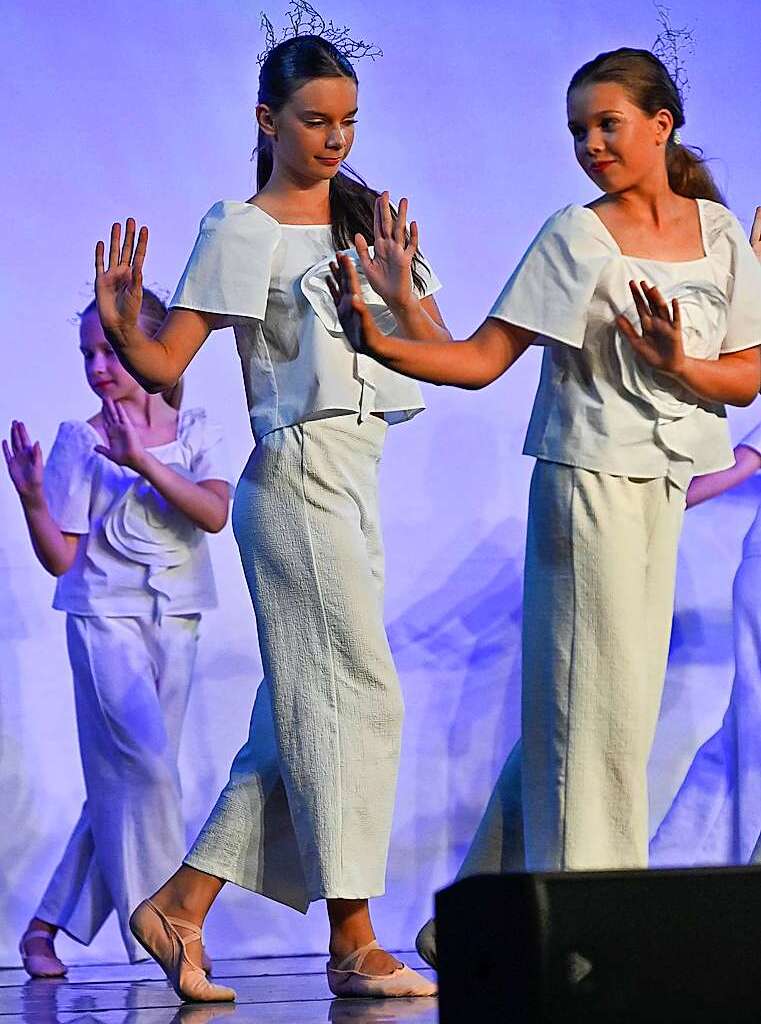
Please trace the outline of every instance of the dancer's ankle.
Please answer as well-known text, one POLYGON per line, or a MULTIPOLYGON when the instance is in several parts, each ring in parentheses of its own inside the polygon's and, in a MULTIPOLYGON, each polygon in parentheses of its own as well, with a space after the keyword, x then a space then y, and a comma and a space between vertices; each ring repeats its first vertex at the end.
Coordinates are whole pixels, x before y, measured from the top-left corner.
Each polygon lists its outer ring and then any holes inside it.
POLYGON ((54 938, 59 929, 57 925, 54 925, 40 918, 34 917, 29 922, 25 931, 26 934, 32 931, 44 931, 49 933, 54 938))

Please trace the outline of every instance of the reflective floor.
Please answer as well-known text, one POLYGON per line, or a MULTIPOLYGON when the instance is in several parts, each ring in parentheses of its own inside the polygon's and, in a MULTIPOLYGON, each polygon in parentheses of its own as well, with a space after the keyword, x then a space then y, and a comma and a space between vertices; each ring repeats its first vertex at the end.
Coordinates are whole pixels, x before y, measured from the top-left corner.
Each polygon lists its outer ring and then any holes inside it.
MULTIPOLYGON (((215 961, 214 978, 237 989, 238 998, 236 1004, 181 1005, 154 963, 133 965, 71 966, 66 980, 30 980, 22 969, 0 969, 0 1024, 131 1024, 209 1024, 214 1021, 244 1024, 314 1024, 326 1022, 350 1022, 354 1024, 413 1021, 419 1024, 437 1024, 436 999, 333 1000, 325 981, 324 957, 304 956, 297 957, 215 961)), ((428 975, 432 973, 414 953, 402 955, 405 962, 428 975)))

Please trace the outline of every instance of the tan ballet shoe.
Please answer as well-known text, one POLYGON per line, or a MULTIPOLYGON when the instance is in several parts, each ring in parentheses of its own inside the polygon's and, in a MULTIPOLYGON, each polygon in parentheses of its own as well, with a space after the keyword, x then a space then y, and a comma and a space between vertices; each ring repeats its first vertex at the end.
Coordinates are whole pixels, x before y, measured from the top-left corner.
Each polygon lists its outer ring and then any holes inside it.
POLYGON ((213 976, 213 963, 207 954, 205 948, 202 943, 201 952, 201 967, 207 977, 213 976))
POLYGON ((178 918, 166 916, 147 898, 134 911, 129 922, 132 933, 140 944, 162 968, 175 991, 182 1000, 189 1002, 229 1002, 236 998, 236 992, 231 988, 210 983, 202 968, 189 959, 186 949, 188 942, 201 939, 201 929, 196 924, 178 918), (184 936, 177 931, 177 926, 187 930, 188 934, 184 936))
POLYGON ((435 920, 431 917, 423 926, 418 933, 415 942, 416 949, 421 958, 433 968, 437 968, 437 952, 435 920))
POLYGON ((390 973, 381 975, 364 974, 361 969, 368 955, 372 950, 381 948, 376 940, 355 951, 334 968, 329 961, 326 968, 328 984, 334 995, 341 997, 352 997, 357 998, 368 997, 377 998, 423 996, 433 996, 437 994, 437 985, 403 964, 390 973))
POLYGON ((23 967, 32 978, 54 978, 66 976, 67 968, 55 953, 53 944, 54 938, 50 932, 40 929, 35 929, 24 934, 18 947, 22 958, 23 967), (26 942, 30 939, 37 939, 40 938, 46 939, 49 946, 49 954, 29 954, 26 949, 26 942))

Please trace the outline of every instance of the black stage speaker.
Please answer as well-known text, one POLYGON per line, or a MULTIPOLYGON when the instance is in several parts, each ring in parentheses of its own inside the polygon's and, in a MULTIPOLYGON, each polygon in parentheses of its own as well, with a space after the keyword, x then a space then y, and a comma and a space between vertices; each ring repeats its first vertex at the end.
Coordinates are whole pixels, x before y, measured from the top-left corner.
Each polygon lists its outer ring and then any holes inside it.
POLYGON ((761 867, 705 869, 504 874, 466 878, 436 894, 437 942, 441 1024, 711 1024, 761 1023, 761 867))

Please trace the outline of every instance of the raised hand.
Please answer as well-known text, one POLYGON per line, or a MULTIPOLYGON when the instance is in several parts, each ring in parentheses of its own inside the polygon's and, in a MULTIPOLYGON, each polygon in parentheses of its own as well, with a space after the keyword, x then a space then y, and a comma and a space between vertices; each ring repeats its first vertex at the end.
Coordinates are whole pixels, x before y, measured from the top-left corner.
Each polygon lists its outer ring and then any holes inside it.
POLYGON ((635 281, 630 281, 629 286, 639 315, 642 333, 638 333, 627 317, 621 315, 616 317, 616 323, 637 354, 651 367, 669 375, 678 376, 682 371, 685 361, 679 304, 677 299, 673 299, 669 307, 656 287, 649 286, 643 280, 638 287, 635 281))
POLYGON ((24 423, 20 421, 13 421, 11 425, 10 438, 10 446, 5 438, 2 442, 3 450, 10 477, 22 501, 35 502, 43 499, 43 459, 39 442, 31 442, 24 423))
POLYGON ((750 236, 750 243, 753 250, 759 260, 761 261, 761 205, 756 210, 750 236))
POLYGON ((351 258, 344 254, 338 254, 335 262, 330 263, 332 278, 327 278, 327 283, 333 297, 341 324, 351 345, 357 351, 373 355, 382 336, 361 296, 361 287, 356 268, 351 258))
POLYGON ((355 235, 355 246, 365 275, 373 290, 380 294, 390 308, 404 306, 413 299, 411 265, 418 248, 418 230, 416 222, 411 222, 407 239, 407 222, 408 200, 404 198, 400 200, 395 223, 392 214, 389 195, 387 191, 376 199, 374 213, 374 256, 370 256, 367 240, 360 234, 355 235))
POLYGON ((146 451, 137 431, 126 410, 119 402, 106 398, 103 403, 102 416, 103 424, 108 440, 108 445, 96 445, 95 450, 116 464, 130 468, 140 474, 146 451))
POLYGON ((113 223, 110 237, 108 267, 104 268, 104 257, 105 247, 102 241, 97 242, 95 253, 95 292, 98 311, 105 332, 117 332, 125 326, 131 326, 137 323, 142 303, 142 270, 147 248, 148 236, 148 227, 141 227, 135 244, 135 222, 133 218, 128 218, 125 225, 123 245, 121 241, 121 224, 113 223))

